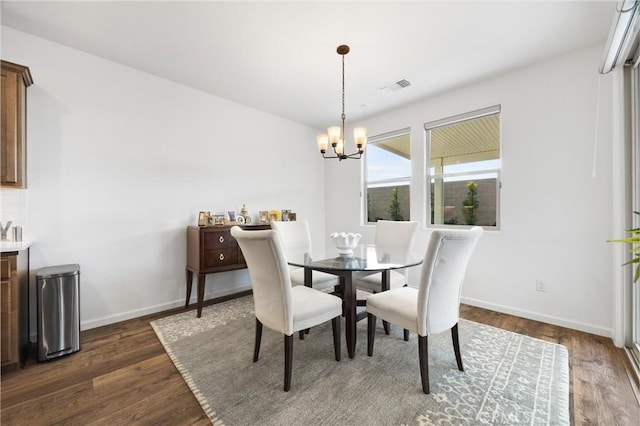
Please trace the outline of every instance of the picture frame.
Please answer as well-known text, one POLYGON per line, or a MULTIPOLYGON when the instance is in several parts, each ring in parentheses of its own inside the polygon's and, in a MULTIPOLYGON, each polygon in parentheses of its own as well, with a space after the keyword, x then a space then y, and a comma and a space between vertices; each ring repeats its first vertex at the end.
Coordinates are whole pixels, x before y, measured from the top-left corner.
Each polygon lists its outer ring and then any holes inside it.
POLYGON ((288 215, 289 222, 290 221, 296 221, 296 213, 290 212, 288 215))
POLYGON ((228 211, 227 213, 227 217, 230 222, 236 222, 236 212, 234 211, 228 211))
POLYGON ((268 224, 269 222, 269 212, 267 211, 259 211, 259 223, 264 224, 268 224))
POLYGON ((271 210, 268 212, 269 222, 274 221, 281 221, 281 212, 277 210, 271 210))
POLYGON ((199 213, 198 222, 198 226, 207 226, 208 222, 208 219, 210 215, 210 212, 208 211, 200 211, 199 213))
POLYGON ((207 226, 214 226, 215 224, 215 220, 214 216, 211 215, 207 217, 207 226))
POLYGON ((225 224, 225 215, 214 215, 213 218, 213 225, 216 226, 220 226, 225 224))
POLYGON ((291 210, 282 210, 281 213, 281 221, 287 222, 285 221, 290 221, 289 216, 289 215, 291 212, 291 210))

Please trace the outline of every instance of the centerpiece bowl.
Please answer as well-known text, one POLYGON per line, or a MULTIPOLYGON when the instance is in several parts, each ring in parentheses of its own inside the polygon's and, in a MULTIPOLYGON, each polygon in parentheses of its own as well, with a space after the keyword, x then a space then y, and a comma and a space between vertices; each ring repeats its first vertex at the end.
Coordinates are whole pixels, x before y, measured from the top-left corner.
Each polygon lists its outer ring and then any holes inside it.
POLYGON ((342 256, 353 256, 353 249, 357 246, 359 241, 361 237, 361 234, 355 233, 336 232, 329 235, 333 240, 338 252, 342 256))

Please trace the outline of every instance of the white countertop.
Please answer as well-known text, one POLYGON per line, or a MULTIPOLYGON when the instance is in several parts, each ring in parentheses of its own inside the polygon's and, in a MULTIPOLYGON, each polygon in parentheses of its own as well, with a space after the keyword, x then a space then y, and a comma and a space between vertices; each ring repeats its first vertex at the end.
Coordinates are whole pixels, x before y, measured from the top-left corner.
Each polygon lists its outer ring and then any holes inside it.
POLYGON ((10 252, 21 251, 26 249, 32 245, 32 241, 23 241, 19 242, 7 241, 0 241, 0 253, 10 252))

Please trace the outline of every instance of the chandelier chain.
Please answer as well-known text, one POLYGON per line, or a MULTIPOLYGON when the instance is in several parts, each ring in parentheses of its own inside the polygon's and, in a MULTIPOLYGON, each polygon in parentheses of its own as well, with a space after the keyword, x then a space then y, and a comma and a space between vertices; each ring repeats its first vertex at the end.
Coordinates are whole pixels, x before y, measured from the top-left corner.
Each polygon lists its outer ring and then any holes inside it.
POLYGON ((345 58, 343 54, 342 57, 342 111, 343 129, 343 133, 344 135, 344 130, 345 110, 345 68, 344 64, 345 58))

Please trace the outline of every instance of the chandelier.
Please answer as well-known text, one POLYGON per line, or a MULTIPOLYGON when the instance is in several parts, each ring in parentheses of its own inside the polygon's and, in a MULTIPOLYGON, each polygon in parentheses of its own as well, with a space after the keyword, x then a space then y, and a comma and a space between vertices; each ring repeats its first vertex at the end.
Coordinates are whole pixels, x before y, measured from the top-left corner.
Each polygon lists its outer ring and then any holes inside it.
POLYGON ((341 45, 337 47, 337 53, 342 56, 342 113, 341 118, 342 122, 342 126, 333 126, 328 128, 326 134, 318 134, 317 139, 318 147, 324 159, 332 159, 336 158, 340 161, 347 159, 360 159, 364 151, 367 139, 366 128, 359 127, 354 129, 354 141, 357 152, 350 154, 345 154, 345 88, 345 83, 344 60, 345 55, 349 53, 350 49, 348 45, 341 45), (329 144, 332 146, 334 155, 327 156, 326 153, 329 144))

